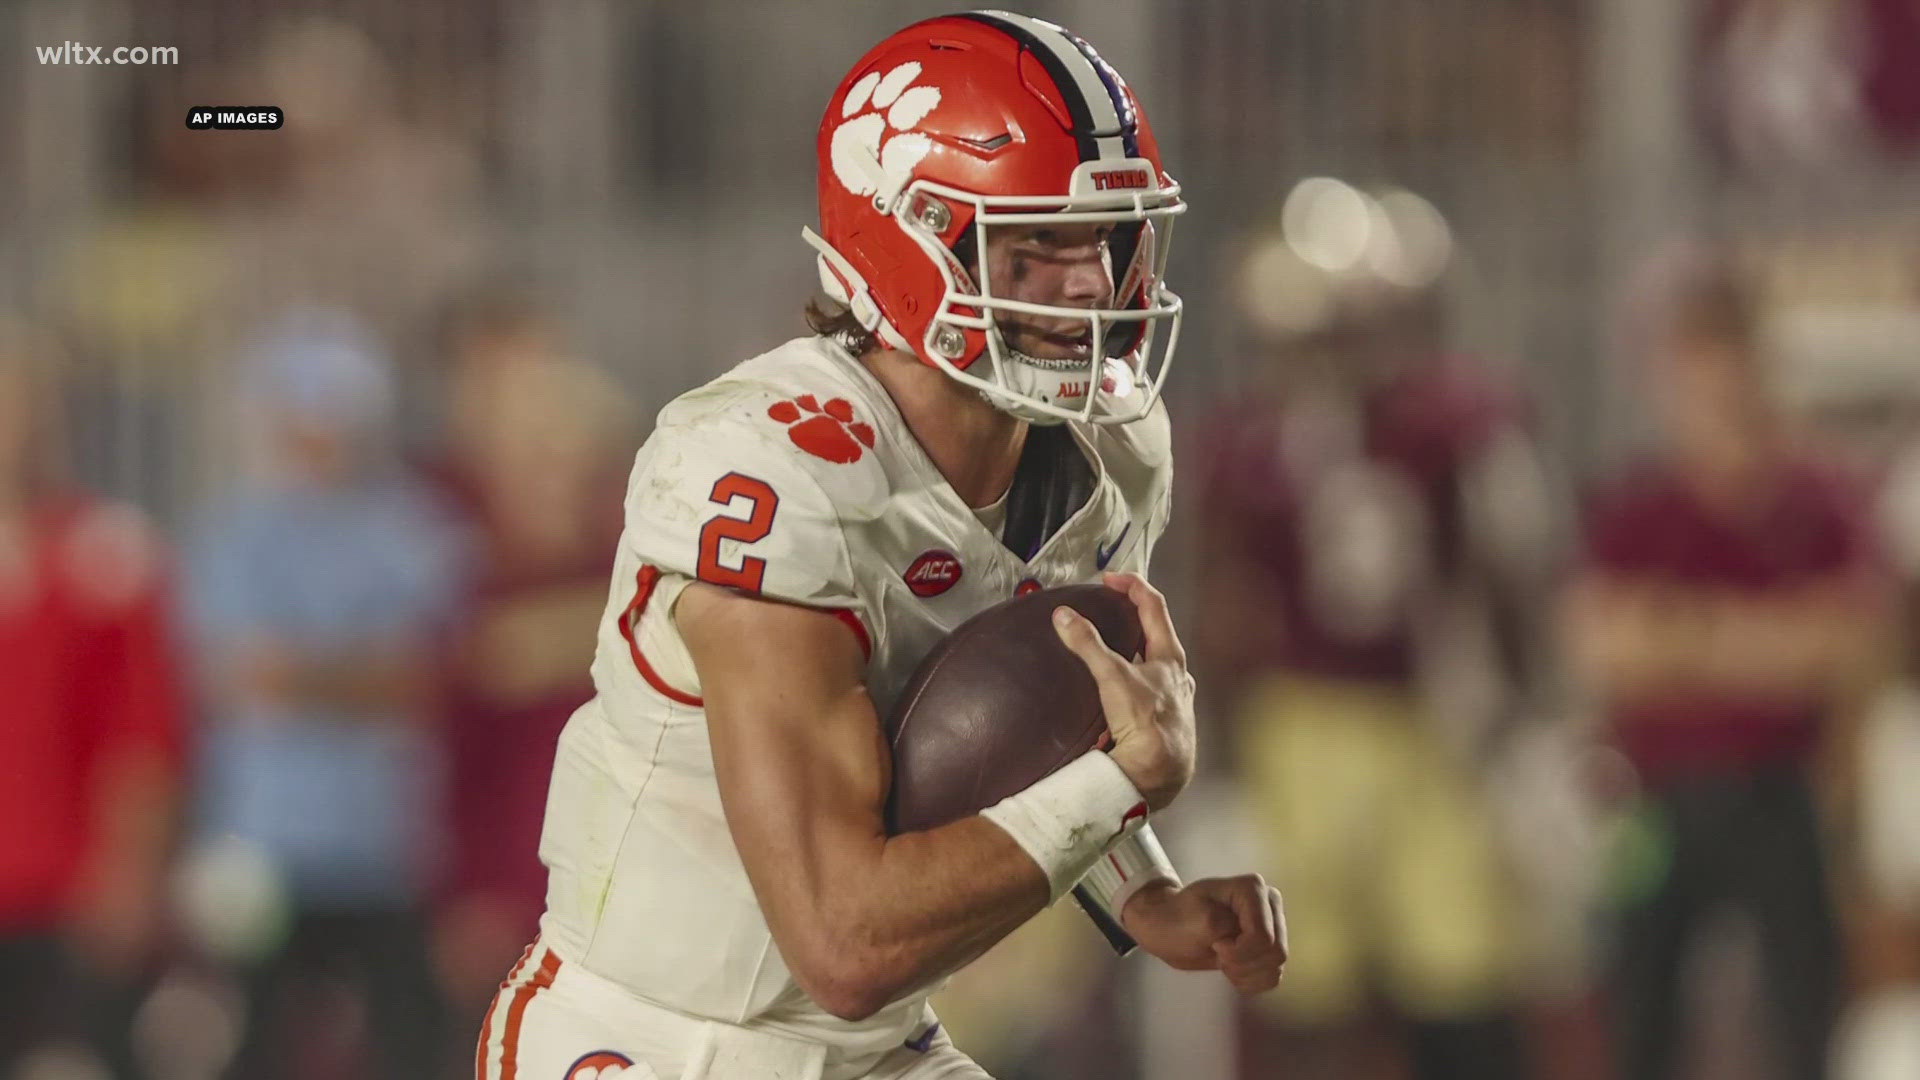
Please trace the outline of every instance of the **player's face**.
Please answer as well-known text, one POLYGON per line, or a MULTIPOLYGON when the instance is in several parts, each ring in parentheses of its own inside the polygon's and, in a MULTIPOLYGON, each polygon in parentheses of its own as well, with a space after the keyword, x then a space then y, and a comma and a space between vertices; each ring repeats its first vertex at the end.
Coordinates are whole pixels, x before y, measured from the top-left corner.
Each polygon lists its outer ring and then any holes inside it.
POLYGON ((1656 400, 1671 435, 1689 452, 1716 456, 1722 447, 1744 443, 1764 423, 1767 410, 1764 387, 1755 373, 1757 361, 1741 343, 1719 335, 1676 328, 1663 335, 1660 353, 1654 357, 1656 400))
MULTIPOLYGON (((989 229, 986 247, 986 272, 994 296, 1043 305, 1088 309, 1112 307, 1115 288, 1110 242, 1113 226, 1103 223, 997 227, 989 229)), ((1006 343, 1014 350, 1042 359, 1091 359, 1092 321, 1008 312, 999 314, 998 323, 1006 343)))

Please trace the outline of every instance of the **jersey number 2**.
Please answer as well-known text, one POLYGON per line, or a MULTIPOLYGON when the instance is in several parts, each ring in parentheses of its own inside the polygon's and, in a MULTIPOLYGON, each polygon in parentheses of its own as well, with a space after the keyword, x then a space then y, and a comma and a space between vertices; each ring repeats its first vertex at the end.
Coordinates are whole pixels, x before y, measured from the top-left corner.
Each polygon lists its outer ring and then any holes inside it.
POLYGON ((779 501, 777 494, 763 481, 731 471, 717 480, 710 494, 710 501, 728 507, 736 497, 745 498, 750 504, 749 516, 743 519, 725 516, 714 516, 701 530, 697 575, 699 579, 713 584, 756 593, 760 591, 766 568, 765 559, 743 555, 738 569, 722 565, 719 557, 721 541, 727 538, 747 545, 765 539, 770 533, 779 501))

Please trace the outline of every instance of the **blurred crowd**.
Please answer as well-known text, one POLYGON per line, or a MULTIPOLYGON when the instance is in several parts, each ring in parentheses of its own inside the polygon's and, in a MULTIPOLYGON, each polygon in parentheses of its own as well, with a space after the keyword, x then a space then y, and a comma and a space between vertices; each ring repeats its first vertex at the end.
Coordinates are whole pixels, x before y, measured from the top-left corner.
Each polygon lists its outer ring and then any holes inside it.
MULTIPOLYGON (((1285 894, 1293 951, 1281 990, 1256 1000, 1215 999, 1187 977, 1117 960, 1073 911, 1051 909, 961 975, 936 1003, 956 1038, 1001 1080, 1442 1080, 1873 1080, 1920 1075, 1920 674, 1913 647, 1920 563, 1920 245, 1874 274, 1883 322, 1854 320, 1801 364, 1778 249, 1734 231, 1635 249, 1624 295, 1586 298, 1618 356, 1600 359, 1634 429, 1610 459, 1573 453, 1538 376, 1565 358, 1502 355, 1484 306, 1462 325, 1476 236, 1438 195, 1319 177, 1278 181, 1272 218, 1235 225, 1226 287, 1190 298, 1238 344, 1172 376, 1180 456, 1177 534, 1157 562, 1201 677, 1206 775, 1167 817, 1173 859, 1197 877, 1222 847, 1238 844, 1285 894)), ((534 932, 546 885, 535 851, 556 733, 592 689, 587 664, 609 585, 627 464, 647 429, 643 411, 743 354, 669 361, 632 342, 618 363, 584 344, 566 298, 478 219, 491 163, 486 134, 396 106, 400 78, 363 34, 332 22, 302 25, 191 79, 194 98, 298 104, 299 124, 252 142, 192 135, 157 93, 128 156, 141 184, 57 251, 0 326, 0 1050, 0 1080, 259 1080, 469 1075, 479 1013, 534 932)), ((1920 97, 1884 45, 1920 28, 1897 3, 1703 3, 1713 55, 1698 104, 1729 168, 1787 169, 1912 138, 1920 97), (1820 77, 1864 39, 1868 91, 1842 101, 1820 77), (1822 18, 1845 7, 1891 21, 1863 39, 1822 18)), ((801 297, 752 294, 721 298, 743 325, 800 325, 801 297)))
POLYGON ((175 538, 162 537, 134 507, 86 492, 59 469, 54 344, 11 322, 0 350, 0 512, 7 643, 7 839, 0 853, 4 948, 14 965, 0 1024, 0 1060, 23 1076, 454 1076, 482 1005, 533 931, 545 890, 535 851, 554 737, 591 688, 584 664, 608 583, 632 419, 609 378, 563 352, 557 330, 529 297, 493 288, 448 314, 444 339, 449 407, 435 456, 412 460, 397 437, 395 373, 385 345, 346 310, 296 307, 269 319, 236 367, 235 401, 249 414, 255 477, 175 538))
POLYGON ((1203 425, 1183 464, 1202 516, 1193 630, 1244 815, 1283 884, 1296 950, 1281 991, 1239 1015, 1246 1053, 1277 1077, 1894 1077, 1919 1067, 1910 807, 1892 792, 1919 719, 1906 689, 1911 535, 1903 522, 1913 431, 1881 432, 1877 444, 1800 416, 1781 399, 1759 275, 1734 242, 1681 240, 1645 254, 1616 310, 1625 379, 1647 416, 1648 437, 1620 462, 1577 484, 1542 449, 1528 395, 1502 365, 1457 350, 1433 291, 1450 241, 1422 199, 1319 179, 1294 189, 1280 233, 1248 256, 1246 314, 1266 344, 1260 381, 1203 425), (1343 226, 1349 205, 1372 229, 1343 226))

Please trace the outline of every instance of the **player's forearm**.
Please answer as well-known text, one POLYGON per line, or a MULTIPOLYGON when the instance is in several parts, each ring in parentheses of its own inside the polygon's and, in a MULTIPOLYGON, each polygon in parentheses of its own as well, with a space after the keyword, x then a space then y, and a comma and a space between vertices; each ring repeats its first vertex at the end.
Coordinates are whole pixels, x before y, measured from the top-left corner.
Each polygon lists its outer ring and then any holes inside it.
MULTIPOLYGON (((886 841, 877 875, 884 888, 872 924, 893 932, 866 942, 871 973, 888 989, 913 988, 973 957, 1042 906, 1075 886, 1151 804, 1155 795, 1179 790, 1153 779, 1161 774, 1190 773, 1190 758, 1171 748, 1159 759, 1141 747, 1136 714, 1109 709, 1108 716, 1120 741, 1113 755, 1091 750, 969 819, 938 829, 886 841), (1132 770, 1117 759, 1131 745, 1140 750, 1132 770)), ((1177 685, 1148 707, 1185 710, 1190 687, 1177 685)))
POLYGON ((1047 878, 1021 848, 997 826, 977 815, 931 831, 902 834, 879 842, 859 862, 827 876, 836 888, 820 902, 822 925, 831 927, 818 944, 828 981, 835 984, 827 996, 850 999, 860 1012, 870 1012, 966 965, 1045 907, 1049 896, 1047 878))
POLYGON ((970 817, 930 831, 887 836, 881 813, 886 791, 885 746, 877 727, 860 740, 868 749, 856 752, 853 738, 835 748, 829 740, 735 755, 726 711, 710 704, 716 759, 733 761, 722 775, 722 797, 731 830, 780 951, 797 980, 822 1007, 843 1018, 860 1019, 964 964, 1042 908, 1050 895, 1048 878, 1011 836, 983 817, 970 817), (790 758, 809 752, 841 760, 823 773, 791 769, 790 758), (872 769, 853 764, 870 756, 872 769))

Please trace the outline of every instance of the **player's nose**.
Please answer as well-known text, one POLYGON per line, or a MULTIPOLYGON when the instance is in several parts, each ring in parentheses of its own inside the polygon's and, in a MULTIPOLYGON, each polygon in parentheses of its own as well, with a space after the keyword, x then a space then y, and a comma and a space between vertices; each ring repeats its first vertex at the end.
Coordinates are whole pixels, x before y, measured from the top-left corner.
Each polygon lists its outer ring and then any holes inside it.
POLYGON ((1074 261, 1068 267, 1062 284, 1064 305, 1091 308, 1108 306, 1114 289, 1112 277, 1104 258, 1096 257, 1074 261))

